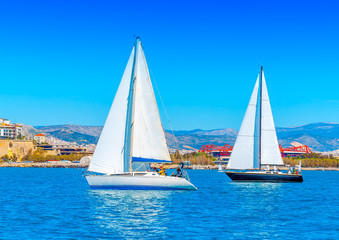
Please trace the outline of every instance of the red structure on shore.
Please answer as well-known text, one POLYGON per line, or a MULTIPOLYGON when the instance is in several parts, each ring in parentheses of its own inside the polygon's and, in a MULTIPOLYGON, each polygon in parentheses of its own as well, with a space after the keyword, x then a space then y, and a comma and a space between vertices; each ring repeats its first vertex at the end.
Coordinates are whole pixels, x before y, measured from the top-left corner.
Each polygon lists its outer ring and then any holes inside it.
POLYGON ((225 157, 230 156, 231 153, 233 149, 233 147, 227 144, 226 144, 223 146, 219 146, 212 144, 206 144, 208 145, 204 145, 200 148, 199 152, 210 153, 212 153, 214 157, 225 157))
MULTIPOLYGON (((230 156, 232 152, 233 148, 233 147, 227 144, 223 145, 225 146, 220 146, 212 144, 206 144, 208 145, 204 145, 200 148, 199 152, 202 152, 213 155, 213 157, 221 157, 226 158, 230 156)), ((303 145, 298 143, 290 143, 293 145, 292 147, 284 148, 280 145, 279 146, 282 157, 291 156, 298 156, 302 154, 308 153, 312 153, 312 151, 307 145, 303 145)))
POLYGON ((312 150, 306 145, 295 146, 287 148, 284 148, 280 145, 279 145, 280 151, 282 155, 282 157, 291 156, 295 156, 307 153, 312 153, 312 150))

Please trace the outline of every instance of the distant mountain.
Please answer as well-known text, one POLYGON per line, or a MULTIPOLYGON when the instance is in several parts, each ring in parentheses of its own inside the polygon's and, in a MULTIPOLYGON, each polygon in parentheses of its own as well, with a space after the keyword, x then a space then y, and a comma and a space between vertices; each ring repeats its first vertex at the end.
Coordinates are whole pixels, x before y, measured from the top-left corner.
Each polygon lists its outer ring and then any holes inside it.
MULTIPOLYGON (((229 128, 225 128, 227 129, 222 129, 206 130, 198 129, 187 131, 181 130, 183 131, 174 131, 175 136, 188 135, 211 135, 215 136, 226 135, 230 136, 235 137, 237 136, 237 132, 235 129, 229 128)), ((166 131, 170 132, 169 130, 166 131)))
POLYGON ((80 133, 79 132, 75 132, 69 129, 63 129, 55 131, 49 132, 48 132, 50 135, 58 139, 60 139, 67 142, 75 142, 79 145, 96 144, 98 140, 99 137, 89 135, 80 133))
POLYGON ((303 126, 284 128, 277 128, 277 134, 279 142, 283 147, 288 146, 290 142, 296 141, 307 145, 313 149, 317 151, 331 151, 339 149, 339 124, 335 123, 314 123, 310 124, 304 125, 303 126))
POLYGON ((33 139, 34 135, 40 133, 40 131, 32 126, 28 125, 19 124, 22 125, 22 135, 26 137, 28 139, 33 139))
POLYGON ((203 145, 210 144, 220 145, 222 146, 226 144, 234 144, 236 137, 225 134, 214 135, 210 135, 205 133, 201 130, 200 129, 199 133, 194 133, 182 135, 176 135, 177 142, 175 141, 175 137, 170 132, 166 131, 165 134, 167 142, 169 146, 169 148, 173 150, 178 148, 177 145, 178 144, 180 150, 195 150, 193 149, 199 150, 203 145))
POLYGON ((48 134, 53 137, 68 142, 75 142, 80 145, 95 144, 96 144, 99 138, 101 132, 103 127, 91 126, 69 125, 55 125, 53 126, 39 126, 34 128, 38 129, 38 130, 48 134))
MULTIPOLYGON (((302 126, 278 128, 276 129, 279 143, 284 147, 289 147, 291 142, 296 141, 307 145, 316 151, 331 151, 339 149, 339 124, 333 123, 313 123, 302 126)), ((199 150, 202 145, 210 144, 223 145, 227 144, 234 145, 237 133, 236 129, 229 128, 224 129, 202 130, 202 129, 174 131, 180 150, 199 150)), ((97 142, 103 127, 97 126, 62 125, 57 125, 55 126, 40 126, 35 128, 40 131, 48 133, 52 136, 68 142, 76 142, 79 144, 88 144, 97 142)), ((168 144, 170 149, 173 150, 177 149, 177 144, 173 135, 172 132, 167 130, 165 133, 168 144)))
MULTIPOLYGON (((198 132, 203 131, 202 129, 195 129, 193 130, 182 130, 172 131, 174 132, 175 136, 186 135, 190 134, 194 134, 198 132)), ((168 130, 165 131, 169 132, 173 132, 169 130, 168 130)))
POLYGON ((42 131, 47 133, 57 131, 63 130, 67 129, 72 131, 75 132, 91 136, 99 137, 103 127, 101 126, 91 126, 73 125, 54 125, 50 126, 36 126, 35 128, 42 131))

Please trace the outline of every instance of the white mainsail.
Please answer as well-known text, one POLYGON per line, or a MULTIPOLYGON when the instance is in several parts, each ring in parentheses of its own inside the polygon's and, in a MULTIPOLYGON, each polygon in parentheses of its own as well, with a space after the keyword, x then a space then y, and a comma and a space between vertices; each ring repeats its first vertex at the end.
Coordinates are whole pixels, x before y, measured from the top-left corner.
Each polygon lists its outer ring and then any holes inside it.
POLYGON ((124 165, 123 163, 124 155, 125 130, 127 110, 128 98, 130 87, 131 77, 133 65, 135 47, 134 46, 121 81, 113 102, 98 142, 92 159, 89 166, 88 171, 110 174, 115 173, 122 173, 124 165))
POLYGON ((262 73, 262 116, 261 139, 262 137, 261 144, 261 165, 283 165, 283 162, 279 148, 273 117, 270 104, 266 83, 263 70, 262 73))
POLYGON ((240 129, 231 155, 227 168, 232 169, 250 169, 257 168, 261 165, 283 165, 283 163, 278 144, 274 123, 265 80, 263 70, 262 73, 261 86, 259 84, 259 76, 258 76, 247 110, 240 129), (259 148, 261 146, 261 159, 259 159, 259 148), (260 86, 262 93, 261 100, 259 94, 260 86), (260 105, 261 107, 261 128, 260 125, 260 105), (261 145, 260 143, 260 134, 261 135, 261 145))
POLYGON ((145 162, 171 162, 167 146, 164 132, 162 126, 149 74, 145 56, 140 42, 137 38, 136 44, 133 49, 117 92, 99 140, 91 162, 88 171, 109 174, 121 173, 129 171, 129 162, 133 160, 133 169, 144 170, 144 168, 138 168, 145 162), (132 130, 126 131, 127 127, 132 130), (134 82, 130 81, 134 78, 134 82), (132 155, 130 157, 129 150, 132 155))
POLYGON ((250 101, 248 106, 240 129, 237 138, 230 158, 228 163, 227 168, 232 169, 249 169, 254 168, 259 166, 254 166, 254 163, 258 164, 258 154, 254 154, 257 152, 255 147, 258 140, 258 136, 259 135, 255 134, 257 121, 256 122, 257 110, 258 95, 259 83, 259 76, 258 77, 254 89, 251 96, 250 101))
POLYGON ((156 101, 149 73, 145 56, 140 42, 139 41, 137 65, 137 79, 135 85, 135 90, 134 94, 135 98, 133 130, 133 150, 132 154, 134 162, 155 162, 162 161, 160 162, 171 161, 166 142, 164 131, 162 126, 156 101))

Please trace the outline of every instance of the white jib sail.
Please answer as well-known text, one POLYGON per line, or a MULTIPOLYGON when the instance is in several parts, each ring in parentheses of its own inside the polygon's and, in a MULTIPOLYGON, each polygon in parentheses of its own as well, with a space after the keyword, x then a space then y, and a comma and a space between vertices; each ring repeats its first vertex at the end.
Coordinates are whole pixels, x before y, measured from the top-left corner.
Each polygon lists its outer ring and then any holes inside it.
POLYGON ((255 153, 255 146, 258 141, 258 135, 254 133, 256 133, 256 125, 258 121, 256 121, 257 109, 258 95, 259 81, 259 77, 258 77, 247 109, 240 129, 229 161, 227 167, 227 168, 232 169, 249 169, 259 167, 253 165, 257 165, 258 161, 258 154, 255 153))
POLYGON ((138 161, 153 162, 157 162, 157 160, 163 161, 171 161, 166 142, 164 131, 162 126, 156 101, 149 73, 145 56, 140 42, 137 62, 137 76, 134 94, 135 99, 133 129, 133 144, 132 157, 138 161))
POLYGON ((115 97, 101 134, 92 159, 89 166, 88 171, 110 174, 123 172, 124 146, 125 133, 128 98, 133 64, 134 52, 135 46, 132 51, 115 97))
POLYGON ((268 164, 271 165, 283 165, 283 161, 281 155, 277 139, 275 127, 269 99, 264 73, 262 73, 262 113, 261 148, 261 164, 264 165, 268 164))

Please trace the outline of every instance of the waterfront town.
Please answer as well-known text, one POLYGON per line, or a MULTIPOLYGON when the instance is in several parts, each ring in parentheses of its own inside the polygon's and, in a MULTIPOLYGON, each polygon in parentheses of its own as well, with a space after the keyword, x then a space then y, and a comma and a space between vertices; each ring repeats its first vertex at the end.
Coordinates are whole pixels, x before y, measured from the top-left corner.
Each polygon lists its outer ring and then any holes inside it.
MULTIPOLYGON (((95 144, 79 144, 76 142, 68 142, 50 135, 50 134, 31 127, 28 131, 26 125, 13 123, 8 119, 0 118, 0 167, 87 167, 92 157, 95 148, 95 144)), ((174 164, 165 164, 164 168, 173 168, 184 159, 187 168, 204 169, 217 169, 220 165, 225 169, 234 147, 228 144, 221 146, 213 144, 205 144, 199 149, 192 148, 188 151, 186 148, 180 149, 170 148, 171 157, 174 164)), ((293 165, 299 161, 299 159, 303 159, 303 166, 311 168, 325 168, 329 169, 338 168, 338 157, 328 154, 320 153, 301 143, 295 141, 290 143, 289 147, 278 146, 285 163, 293 165)))
POLYGON ((24 162, 28 163, 33 161, 29 156, 39 155, 43 161, 54 161, 68 159, 71 155, 71 160, 77 160, 84 156, 93 155, 93 150, 86 147, 56 139, 44 133, 26 134, 30 136, 25 136, 22 124, 11 123, 9 119, 0 118, 0 160, 3 162, 24 162))

